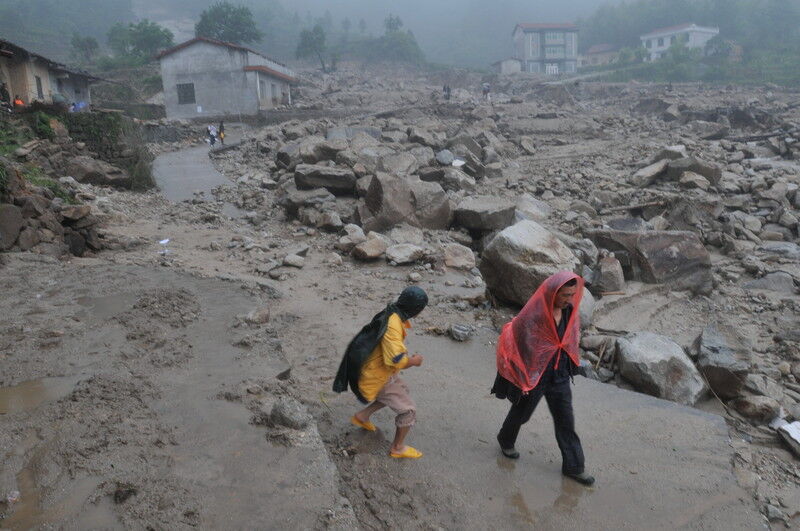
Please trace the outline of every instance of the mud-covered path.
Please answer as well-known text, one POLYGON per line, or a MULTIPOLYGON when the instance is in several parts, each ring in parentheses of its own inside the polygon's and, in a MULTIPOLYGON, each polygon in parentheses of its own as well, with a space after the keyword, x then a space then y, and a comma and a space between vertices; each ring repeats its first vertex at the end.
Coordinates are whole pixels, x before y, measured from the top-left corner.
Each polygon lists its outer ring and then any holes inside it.
POLYGON ((431 294, 432 304, 409 335, 409 350, 425 355, 425 365, 403 373, 418 406, 418 422, 408 441, 426 454, 420 461, 398 461, 387 457, 388 443, 393 434, 393 415, 385 409, 374 416, 379 432, 367 433, 350 426, 348 418, 360 406, 351 394, 334 395, 329 389, 340 353, 356 329, 380 309, 382 293, 391 298, 405 285, 400 275, 386 275, 381 281, 371 277, 369 295, 351 297, 345 294, 357 281, 344 285, 322 280, 311 264, 293 282, 286 309, 299 317, 283 342, 288 358, 310 390, 306 395, 322 397, 315 409, 323 436, 343 478, 347 494, 364 528, 520 529, 534 527, 552 529, 752 529, 764 522, 748 494, 738 486, 731 469, 732 454, 727 426, 721 417, 578 377, 574 389, 578 430, 584 442, 588 469, 598 477, 596 487, 587 489, 561 477, 559 454, 552 431, 552 421, 544 403, 523 429, 518 446, 523 455, 516 463, 500 456, 494 437, 509 405, 488 394, 494 377, 494 332, 484 328, 466 344, 423 333, 439 311, 437 307, 445 298, 442 281, 422 283, 431 294))

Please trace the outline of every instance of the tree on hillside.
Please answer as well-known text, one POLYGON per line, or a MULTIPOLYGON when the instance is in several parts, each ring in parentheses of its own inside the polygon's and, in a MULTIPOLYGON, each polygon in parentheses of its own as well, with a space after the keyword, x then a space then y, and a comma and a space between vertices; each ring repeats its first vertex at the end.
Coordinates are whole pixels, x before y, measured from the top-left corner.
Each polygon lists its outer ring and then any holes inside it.
POLYGON ((240 44, 258 42, 263 38, 263 34, 257 29, 251 10, 244 6, 237 6, 225 1, 213 5, 202 13, 199 21, 195 27, 196 36, 205 37, 236 44, 240 44))
POLYGON ((366 33, 367 28, 367 24, 365 20, 363 19, 364 18, 360 19, 358 24, 359 28, 359 31, 362 35, 366 33))
POLYGON ((326 35, 321 25, 317 24, 313 29, 308 29, 301 31, 300 38, 296 51, 296 58, 301 59, 315 57, 320 61, 323 71, 327 71, 327 67, 324 58, 326 50, 326 35))
POLYGON ((107 33, 107 42, 112 51, 115 56, 120 57, 131 55, 131 51, 130 26, 122 23, 116 23, 111 27, 107 33))
POLYGON ((74 53, 82 62, 90 62, 99 50, 99 45, 96 39, 92 37, 81 37, 78 33, 74 33, 71 40, 71 45, 74 53))
POLYGON ((145 19, 136 24, 129 25, 129 36, 131 49, 133 54, 146 59, 152 58, 161 50, 170 47, 174 45, 174 37, 171 31, 154 22, 145 19))
POLYGON ((403 23, 399 16, 396 16, 391 14, 384 20, 384 26, 387 34, 399 31, 403 27, 403 23))

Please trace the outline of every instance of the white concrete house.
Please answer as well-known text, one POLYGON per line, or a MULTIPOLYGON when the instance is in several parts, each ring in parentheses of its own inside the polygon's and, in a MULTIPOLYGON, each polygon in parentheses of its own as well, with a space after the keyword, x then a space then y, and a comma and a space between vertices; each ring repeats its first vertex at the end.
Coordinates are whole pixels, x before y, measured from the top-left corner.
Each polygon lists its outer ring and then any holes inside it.
POLYGON ((296 82, 296 75, 291 69, 251 49, 235 44, 198 37, 161 52, 158 56, 160 62, 167 119, 215 118, 229 116, 255 116, 261 112, 286 104, 291 104, 291 85, 296 82))
POLYGON ((515 57, 521 61, 522 69, 525 72, 553 75, 576 72, 578 64, 578 27, 570 23, 547 24, 533 23, 521 23, 516 26, 512 35, 514 43, 515 57))
POLYGON ((719 28, 707 27, 700 26, 691 23, 681 25, 658 29, 641 36, 640 38, 648 53, 647 60, 654 61, 662 58, 672 45, 682 40, 688 48, 703 49, 708 42, 720 33, 719 28))

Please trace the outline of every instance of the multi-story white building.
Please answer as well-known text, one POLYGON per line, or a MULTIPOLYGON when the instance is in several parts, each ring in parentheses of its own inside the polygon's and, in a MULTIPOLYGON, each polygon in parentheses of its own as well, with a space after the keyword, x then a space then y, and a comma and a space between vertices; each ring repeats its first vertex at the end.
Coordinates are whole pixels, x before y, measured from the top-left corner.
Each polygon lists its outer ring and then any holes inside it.
POLYGON ((641 36, 640 38, 648 53, 647 60, 652 61, 662 58, 670 47, 674 44, 680 41, 684 42, 688 48, 704 48, 708 41, 717 36, 720 32, 719 28, 708 27, 704 27, 691 23, 681 25, 658 29, 641 36))
POLYGON ((527 72, 554 75, 576 72, 578 63, 578 27, 573 24, 539 24, 523 23, 517 25, 513 33, 515 52, 515 57, 521 61, 523 71, 527 72))

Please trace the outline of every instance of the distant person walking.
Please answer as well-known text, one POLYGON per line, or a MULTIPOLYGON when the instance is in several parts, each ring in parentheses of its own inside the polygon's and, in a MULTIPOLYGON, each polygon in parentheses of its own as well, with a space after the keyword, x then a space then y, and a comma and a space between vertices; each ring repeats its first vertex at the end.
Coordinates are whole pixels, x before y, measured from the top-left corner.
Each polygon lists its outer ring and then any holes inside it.
POLYGON ((224 146, 225 144, 224 139, 225 141, 225 130, 224 121, 220 121, 218 131, 220 143, 224 146))
POLYGON ((212 147, 215 145, 217 138, 218 133, 217 128, 213 125, 209 125, 207 128, 208 141, 209 143, 212 147))
POLYGON ((578 344, 580 331, 579 307, 583 292, 584 280, 570 271, 562 271, 545 280, 518 315, 503 327, 497 346, 497 376, 491 392, 501 399, 507 398, 513 403, 497 436, 503 455, 511 459, 518 459, 520 455, 515 446, 520 429, 531 417, 542 397, 546 399, 554 423, 556 440, 562 456, 562 474, 585 485, 592 485, 595 479, 585 472, 583 449, 575 428, 570 381, 580 363, 578 344))
POLYGON ((371 415, 387 406, 396 413, 396 431, 389 453, 392 458, 420 458, 423 454, 413 447, 405 445, 404 441, 416 419, 416 406, 409 394, 408 388, 399 375, 400 371, 409 367, 422 366, 423 358, 418 354, 408 355, 404 340, 410 325, 410 319, 418 315, 428 304, 427 294, 419 287, 412 286, 404 289, 396 302, 390 304, 356 335, 348 346, 334 381, 333 390, 340 393, 346 391, 348 386, 360 401, 368 406, 352 416, 351 423, 368 431, 374 431, 378 429, 370 421, 371 415))
POLYGON ((482 91, 483 97, 487 102, 491 103, 491 87, 489 83, 485 82, 482 86, 482 91))
POLYGON ((16 95, 13 104, 15 109, 20 110, 24 108, 25 104, 21 97, 18 95, 16 95))

